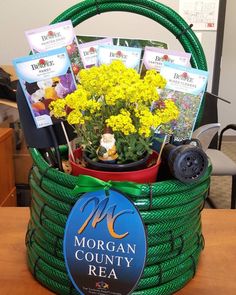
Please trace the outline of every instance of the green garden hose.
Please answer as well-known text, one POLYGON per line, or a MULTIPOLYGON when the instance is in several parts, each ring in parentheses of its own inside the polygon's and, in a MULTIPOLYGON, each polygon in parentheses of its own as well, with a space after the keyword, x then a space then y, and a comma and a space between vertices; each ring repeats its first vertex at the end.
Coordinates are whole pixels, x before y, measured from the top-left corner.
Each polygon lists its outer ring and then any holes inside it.
MULTIPOLYGON (((150 184, 141 184, 142 197, 130 196, 143 215, 146 224, 148 236, 148 253, 146 267, 134 294, 170 294, 182 287, 194 275, 203 243, 201 232, 200 211, 203 206, 204 198, 208 190, 211 167, 209 166, 207 172, 197 183, 185 184, 173 180, 155 183, 151 184, 152 188, 153 207, 146 210, 143 206, 150 205, 150 184)), ((69 281, 65 267, 62 248, 65 223, 73 204, 79 196, 74 197, 74 187, 64 187, 62 183, 71 183, 68 179, 73 179, 75 188, 79 178, 59 172, 48 166, 36 149, 29 149, 36 165, 32 170, 30 181, 32 192, 31 218, 27 235, 28 257, 29 267, 37 279, 50 289, 59 294, 77 294, 71 285, 67 285, 69 281), (52 173, 57 175, 53 181, 52 173), (57 176, 58 172, 62 178, 57 176)))
MULTIPOLYGON (((133 294, 138 295, 163 295, 172 294, 181 288, 194 276, 204 242, 201 230, 201 221, 200 214, 209 187, 211 170, 210 164, 205 175, 196 182, 185 184, 173 179, 149 184, 133 184, 134 189, 128 194, 139 210, 146 227, 148 246, 148 251, 146 265, 142 276, 133 294)), ((35 278, 45 286, 57 294, 78 294, 67 275, 63 254, 63 239, 65 225, 69 214, 75 203, 81 196, 80 187, 81 178, 63 173, 49 166, 37 149, 31 148, 30 151, 34 164, 30 177, 30 183, 32 194, 31 216, 26 237, 28 266, 35 278)), ((192 54, 191 62, 192 66, 203 70, 207 70, 205 55, 197 38, 189 25, 174 11, 168 7, 153 0, 86 0, 73 6, 54 19, 53 23, 71 19, 74 26, 99 13, 114 11, 124 11, 139 14, 154 20, 170 31, 181 43, 185 51, 192 54)), ((120 192, 126 193, 126 182, 118 182, 120 192)), ((197 126, 201 120, 204 105, 203 104, 198 116, 197 126)), ((111 181, 111 188, 118 184, 111 181)))
MULTIPOLYGON (((161 280, 162 284, 169 280, 172 280, 191 268, 193 262, 191 258, 192 257, 185 259, 184 263, 176 265, 176 266, 168 270, 158 274, 155 273, 155 275, 151 277, 142 278, 140 281, 137 289, 142 289, 148 287, 153 287, 159 284, 160 280, 161 280)), ((68 277, 65 272, 61 272, 63 271, 57 269, 46 262, 44 260, 40 259, 38 266, 41 270, 43 272, 50 278, 68 287, 70 286, 70 281, 68 277)), ((32 246, 29 256, 32 260, 36 261, 38 257, 32 246)), ((195 255, 197 260, 198 260, 201 249, 200 246, 199 247, 196 251, 195 255)), ((37 238, 35 238, 35 241, 37 241, 37 238)))

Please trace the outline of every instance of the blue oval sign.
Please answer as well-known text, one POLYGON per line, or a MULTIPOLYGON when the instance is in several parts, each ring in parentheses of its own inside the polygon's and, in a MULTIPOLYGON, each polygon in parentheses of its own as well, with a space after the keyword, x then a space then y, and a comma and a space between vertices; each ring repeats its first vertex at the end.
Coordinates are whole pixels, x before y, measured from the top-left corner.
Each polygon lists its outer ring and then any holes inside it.
POLYGON ((83 294, 110 294, 123 295, 131 293, 140 279, 145 265, 147 248, 145 228, 140 215, 133 203, 129 199, 119 192, 111 190, 108 191, 101 190, 84 194, 76 203, 72 209, 67 221, 64 238, 64 254, 66 266, 71 280, 77 290, 83 294))

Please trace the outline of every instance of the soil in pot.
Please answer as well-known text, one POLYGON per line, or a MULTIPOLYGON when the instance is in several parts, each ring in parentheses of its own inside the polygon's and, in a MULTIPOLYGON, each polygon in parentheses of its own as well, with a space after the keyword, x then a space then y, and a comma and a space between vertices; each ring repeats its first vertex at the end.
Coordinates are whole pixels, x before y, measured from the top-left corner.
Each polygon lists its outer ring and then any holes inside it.
POLYGON ((86 167, 95 170, 108 171, 113 172, 117 172, 134 171, 143 169, 147 167, 147 163, 149 156, 147 153, 142 159, 141 159, 137 161, 129 163, 123 164, 112 163, 108 163, 100 161, 94 161, 90 159, 86 152, 83 152, 83 157, 86 163, 87 163, 86 167))

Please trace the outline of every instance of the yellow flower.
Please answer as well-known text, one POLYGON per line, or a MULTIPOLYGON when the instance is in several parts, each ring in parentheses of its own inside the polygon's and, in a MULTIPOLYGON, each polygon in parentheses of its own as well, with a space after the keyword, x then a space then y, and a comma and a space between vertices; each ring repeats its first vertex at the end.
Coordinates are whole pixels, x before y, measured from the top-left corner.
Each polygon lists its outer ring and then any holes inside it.
POLYGON ((166 83, 166 82, 165 78, 160 75, 160 73, 157 73, 156 70, 152 69, 147 71, 145 76, 144 79, 144 83, 150 86, 150 85, 162 89, 165 87, 166 83))
MULTIPOLYGON (((103 65, 81 70, 78 75, 79 84, 76 91, 66 96, 65 99, 57 99, 50 104, 51 113, 56 117, 66 119, 70 124, 75 125, 81 145, 85 145, 90 150, 94 150, 96 158, 96 152, 105 126, 111 127, 116 140, 118 154, 125 158, 127 153, 128 162, 132 159, 132 155, 139 157, 143 152, 148 151, 149 146, 155 131, 159 126, 169 123, 173 120, 177 119, 179 112, 173 101, 169 99, 164 100, 160 100, 158 90, 165 87, 166 81, 160 74, 153 70, 147 71, 145 77, 141 78, 139 74, 133 69, 128 68, 120 61, 114 61, 109 65, 103 65)), ((48 89, 48 95, 52 90, 48 89)))
POLYGON ((149 109, 145 109, 145 108, 141 110, 136 110, 136 116, 139 120, 139 128, 138 130, 139 134, 145 137, 149 137, 151 134, 152 130, 151 128, 153 127, 154 123, 154 118, 152 113, 149 109))
POLYGON ((66 105, 66 101, 63 99, 59 99, 55 101, 53 101, 50 103, 49 108, 51 111, 51 115, 53 115, 57 118, 62 118, 66 117, 66 113, 65 109, 66 105))
POLYGON ((81 125, 85 123, 82 113, 78 111, 73 110, 73 111, 70 112, 67 118, 69 124, 77 124, 81 125))
POLYGON ((51 99, 55 100, 59 98, 58 97, 54 87, 48 87, 46 88, 45 89, 44 98, 47 99, 51 99))
POLYGON ((85 110, 88 100, 89 93, 85 90, 79 85, 77 89, 72 93, 67 95, 65 99, 66 101, 67 106, 71 108, 72 109, 76 109, 85 110))
POLYGON ((95 100, 91 100, 87 102, 87 105, 86 110, 89 110, 91 114, 92 114, 96 113, 94 112, 99 113, 100 110, 102 105, 101 102, 93 101, 95 100))
POLYGON ((106 97, 105 95, 106 104, 111 106, 115 105, 117 101, 119 101, 124 100, 126 96, 125 91, 122 86, 115 86, 112 88, 108 90, 106 97))
POLYGON ((60 82, 60 78, 58 77, 54 77, 53 79, 52 77, 53 83, 55 83, 60 82))
POLYGON ((164 101, 165 107, 160 109, 155 110, 155 115, 159 117, 161 121, 161 124, 164 124, 170 122, 171 120, 175 120, 177 119, 179 115, 179 111, 177 107, 174 102, 170 99, 167 99, 164 101))
POLYGON ((125 135, 128 135, 136 132, 135 126, 133 125, 131 117, 129 112, 123 109, 119 112, 121 113, 115 116, 111 116, 105 121, 107 125, 108 126, 112 128, 113 132, 117 132, 115 131, 121 132, 125 135))

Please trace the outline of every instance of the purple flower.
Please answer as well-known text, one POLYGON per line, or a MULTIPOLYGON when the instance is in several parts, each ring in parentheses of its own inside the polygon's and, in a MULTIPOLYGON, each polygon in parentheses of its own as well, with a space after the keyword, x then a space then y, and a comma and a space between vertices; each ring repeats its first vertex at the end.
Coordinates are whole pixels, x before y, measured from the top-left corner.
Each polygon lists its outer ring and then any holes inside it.
POLYGON ((60 82, 56 85, 55 90, 58 96, 58 97, 63 98, 68 94, 73 92, 76 89, 73 77, 71 73, 68 73, 60 77, 60 82))
POLYGON ((55 88, 55 90, 57 94, 58 97, 60 98, 64 98, 66 95, 68 93, 66 88, 64 87, 63 86, 61 83, 58 83, 55 88))
POLYGON ((72 92, 76 89, 74 81, 72 74, 73 73, 68 73, 60 77, 60 82, 65 89, 67 89, 67 94, 72 92))
POLYGON ((34 115, 35 117, 45 115, 49 115, 49 111, 45 109, 46 110, 33 110, 34 115))

